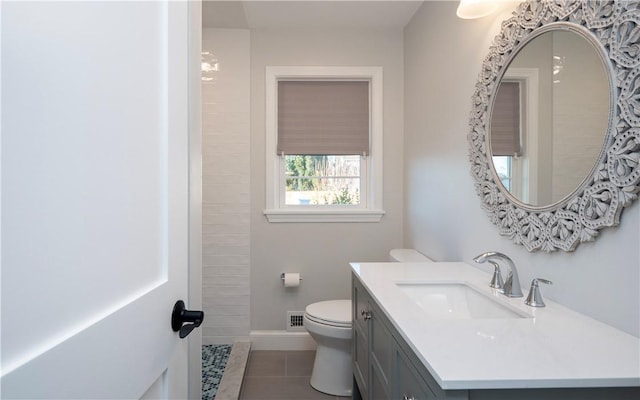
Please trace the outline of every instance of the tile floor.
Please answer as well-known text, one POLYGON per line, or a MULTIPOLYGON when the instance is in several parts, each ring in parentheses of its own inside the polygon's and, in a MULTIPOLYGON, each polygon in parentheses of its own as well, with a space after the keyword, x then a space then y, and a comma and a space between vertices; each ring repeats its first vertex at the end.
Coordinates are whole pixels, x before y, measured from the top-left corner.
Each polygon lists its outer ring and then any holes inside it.
POLYGON ((213 400, 216 395, 218 387, 223 375, 227 361, 231 352, 232 345, 202 345, 202 400, 213 400))
POLYGON ((329 395, 317 391, 311 387, 309 382, 315 355, 315 351, 251 351, 239 400, 286 400, 290 399, 301 400, 343 400, 348 398, 329 395))

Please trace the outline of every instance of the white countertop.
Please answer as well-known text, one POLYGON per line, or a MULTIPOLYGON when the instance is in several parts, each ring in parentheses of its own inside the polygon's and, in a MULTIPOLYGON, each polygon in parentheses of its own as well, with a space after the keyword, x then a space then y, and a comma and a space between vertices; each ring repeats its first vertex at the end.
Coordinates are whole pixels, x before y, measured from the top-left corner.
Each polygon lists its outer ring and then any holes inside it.
MULTIPOLYGON (((351 268, 371 294, 385 314, 443 389, 485 389, 640 386, 640 339, 546 299, 544 308, 535 308, 524 305, 524 298, 509 298, 488 287, 490 275, 463 262, 445 263, 351 263, 351 268), (399 283, 463 282, 492 296, 499 302, 527 314, 529 318, 489 319, 432 319, 395 284, 399 283)), ((525 298, 529 288, 522 287, 525 298)), ((541 288, 544 297, 544 284, 541 288)))

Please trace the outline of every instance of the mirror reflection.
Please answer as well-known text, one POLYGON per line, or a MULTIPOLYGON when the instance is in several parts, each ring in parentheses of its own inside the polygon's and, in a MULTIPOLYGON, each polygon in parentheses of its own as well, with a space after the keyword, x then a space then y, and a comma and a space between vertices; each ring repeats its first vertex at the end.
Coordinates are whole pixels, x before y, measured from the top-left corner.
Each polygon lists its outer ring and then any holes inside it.
POLYGON ((609 123, 610 107, 609 80, 600 54, 589 41, 576 32, 555 30, 543 33, 526 44, 513 59, 500 83, 491 113, 490 144, 495 171, 505 189, 524 204, 540 207, 548 206, 556 203, 573 193, 590 174, 600 154, 609 123))

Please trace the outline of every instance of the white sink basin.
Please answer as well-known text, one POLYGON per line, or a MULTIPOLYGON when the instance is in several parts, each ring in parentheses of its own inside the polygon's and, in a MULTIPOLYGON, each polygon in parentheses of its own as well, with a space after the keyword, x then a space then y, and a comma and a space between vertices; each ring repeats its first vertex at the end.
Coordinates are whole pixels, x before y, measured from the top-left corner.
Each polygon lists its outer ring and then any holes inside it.
POLYGON ((527 318, 526 314, 511 309, 491 297, 464 283, 396 283, 396 285, 418 305, 423 309, 429 318, 440 319, 466 319, 515 318, 527 318))

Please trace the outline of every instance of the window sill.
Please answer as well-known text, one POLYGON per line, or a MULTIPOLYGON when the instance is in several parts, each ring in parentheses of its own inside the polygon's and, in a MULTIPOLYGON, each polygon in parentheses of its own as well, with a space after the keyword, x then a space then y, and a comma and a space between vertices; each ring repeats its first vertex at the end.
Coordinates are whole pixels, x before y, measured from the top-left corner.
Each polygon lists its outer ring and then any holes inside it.
POLYGON ((285 210, 265 210, 264 213, 270 223, 324 223, 347 222, 379 222, 385 213, 383 210, 285 210))

